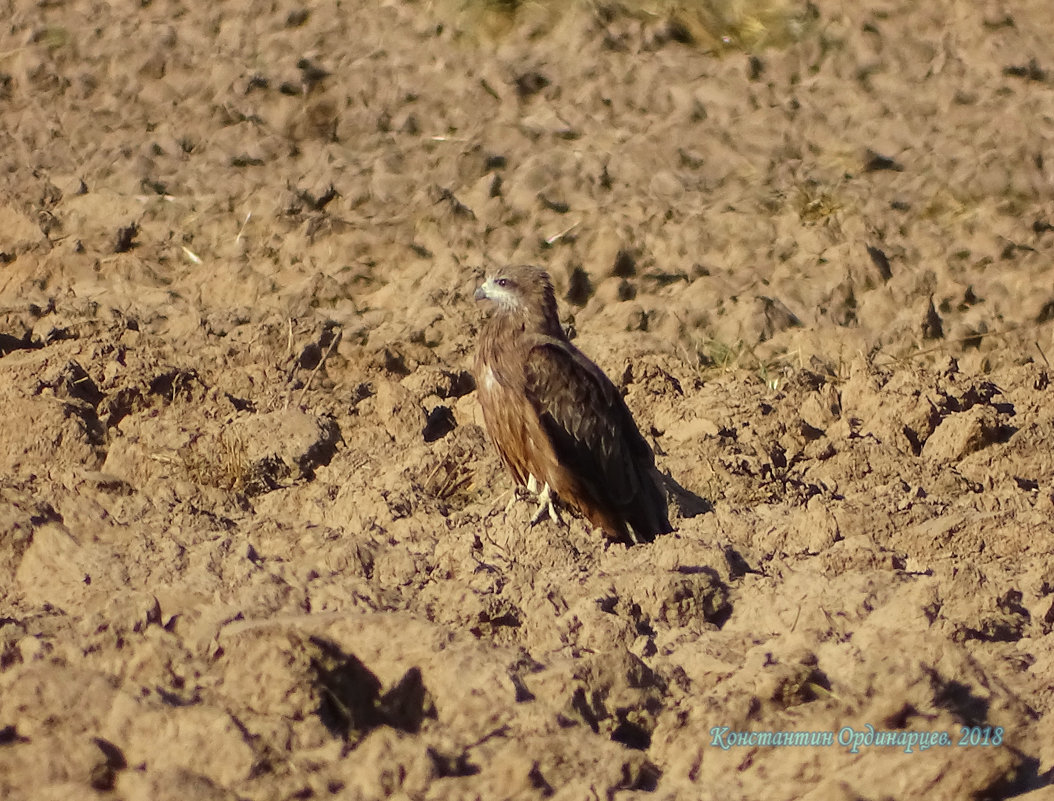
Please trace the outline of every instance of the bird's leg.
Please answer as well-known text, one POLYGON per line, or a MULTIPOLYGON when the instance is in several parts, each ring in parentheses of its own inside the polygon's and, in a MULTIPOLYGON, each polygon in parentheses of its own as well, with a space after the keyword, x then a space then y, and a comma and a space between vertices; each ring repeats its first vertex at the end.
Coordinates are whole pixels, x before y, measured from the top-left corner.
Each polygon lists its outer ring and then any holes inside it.
POLYGON ((510 514, 515 504, 527 493, 533 498, 537 496, 537 484, 534 476, 529 474, 526 489, 521 485, 517 484, 514 487, 512 497, 506 506, 504 512, 506 517, 510 514))
POLYGON ((555 522, 561 525, 565 525, 556 504, 557 498, 547 483, 543 485, 540 492, 538 488, 538 481, 533 474, 528 474, 527 487, 516 486, 512 497, 505 509, 505 515, 508 515, 519 498, 521 494, 525 492, 537 499, 539 504, 530 521, 530 525, 534 526, 547 516, 555 522))
MULTIPOLYGON (((530 522, 532 526, 537 524, 547 515, 554 522, 562 526, 565 525, 555 504, 556 498, 549 485, 545 483, 542 490, 538 495, 539 505, 535 513, 530 522)), ((533 475, 528 486, 533 482, 533 475)))

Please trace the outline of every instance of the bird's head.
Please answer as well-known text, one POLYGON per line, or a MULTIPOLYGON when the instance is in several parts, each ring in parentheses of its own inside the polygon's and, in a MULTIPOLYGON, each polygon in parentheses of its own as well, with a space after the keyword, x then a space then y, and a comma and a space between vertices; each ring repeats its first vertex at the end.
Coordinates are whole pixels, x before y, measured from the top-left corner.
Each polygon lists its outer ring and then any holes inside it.
POLYGON ((506 270, 488 277, 484 281, 476 290, 474 296, 476 301, 492 304, 495 310, 506 312, 515 312, 525 307, 525 299, 522 286, 517 281, 515 276, 507 274, 511 271, 506 270))
POLYGON ((559 325, 555 297, 549 275, 543 270, 534 266, 523 265, 502 268, 487 278, 475 293, 475 299, 491 306, 493 316, 522 320, 524 327, 554 335, 556 331, 562 331, 559 325))

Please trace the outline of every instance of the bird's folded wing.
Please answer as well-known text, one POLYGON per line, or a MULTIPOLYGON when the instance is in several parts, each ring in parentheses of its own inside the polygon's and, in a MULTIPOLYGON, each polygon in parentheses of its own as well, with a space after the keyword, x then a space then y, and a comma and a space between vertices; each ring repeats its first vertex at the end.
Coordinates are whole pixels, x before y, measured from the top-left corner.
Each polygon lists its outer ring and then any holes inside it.
POLYGON ((617 504, 627 502, 638 493, 640 479, 635 460, 650 453, 617 389, 600 369, 570 344, 550 337, 541 337, 526 356, 525 373, 527 395, 538 414, 560 460, 596 498, 610 498, 617 504))

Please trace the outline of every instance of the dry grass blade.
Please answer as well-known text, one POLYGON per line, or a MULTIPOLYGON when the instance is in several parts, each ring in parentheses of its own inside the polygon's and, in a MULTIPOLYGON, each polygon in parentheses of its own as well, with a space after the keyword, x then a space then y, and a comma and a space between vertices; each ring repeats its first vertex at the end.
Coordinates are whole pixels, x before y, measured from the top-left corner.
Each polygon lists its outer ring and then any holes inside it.
POLYGON ((423 482, 423 490, 428 494, 440 500, 448 501, 456 495, 471 486, 474 478, 474 470, 470 467, 467 459, 456 459, 448 455, 441 458, 425 478, 423 482))
POLYGON ((460 28, 473 35, 485 38, 500 38, 517 29, 531 30, 532 34, 554 28, 569 10, 584 9, 606 18, 615 15, 638 19, 645 23, 660 23, 677 32, 675 40, 717 50, 734 49, 752 51, 770 47, 784 47, 801 38, 815 12, 807 4, 778 0, 625 0, 613 3, 581 2, 575 4, 554 0, 448 0, 438 4, 440 16, 458 19, 460 28))
POLYGON ((236 492, 245 491, 251 477, 252 464, 249 458, 247 445, 241 436, 225 429, 218 438, 208 437, 198 438, 180 450, 179 454, 183 467, 193 482, 199 484, 236 492))

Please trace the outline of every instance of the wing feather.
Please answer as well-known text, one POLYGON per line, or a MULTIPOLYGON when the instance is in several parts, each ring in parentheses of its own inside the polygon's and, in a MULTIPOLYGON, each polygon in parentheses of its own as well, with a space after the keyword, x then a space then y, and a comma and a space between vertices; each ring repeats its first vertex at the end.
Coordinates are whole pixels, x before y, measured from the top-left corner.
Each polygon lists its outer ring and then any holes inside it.
POLYGON ((639 432, 618 390, 601 370, 571 344, 548 337, 541 337, 528 353, 525 365, 526 392, 538 414, 562 465, 574 474, 591 503, 624 520, 626 516, 625 507, 642 502, 651 503, 653 494, 642 483, 651 480, 650 472, 654 463, 650 448, 639 432))

